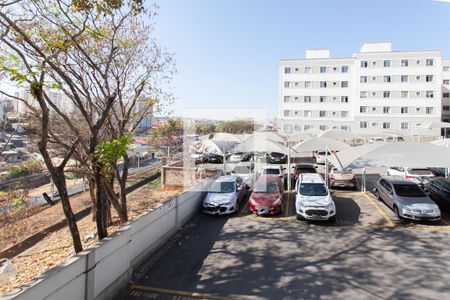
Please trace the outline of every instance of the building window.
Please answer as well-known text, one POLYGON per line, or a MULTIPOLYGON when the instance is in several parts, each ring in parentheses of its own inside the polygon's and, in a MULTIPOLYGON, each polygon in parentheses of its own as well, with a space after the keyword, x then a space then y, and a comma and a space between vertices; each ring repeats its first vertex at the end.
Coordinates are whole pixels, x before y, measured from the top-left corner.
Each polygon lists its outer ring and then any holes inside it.
POLYGON ((433 114, 433 110, 434 111, 433 107, 426 107, 426 114, 433 114))
POLYGON ((444 66, 443 69, 443 71, 447 71, 445 72, 450 71, 450 66, 444 66))
POLYGON ((390 67, 391 63, 391 61, 389 60, 384 60, 383 65, 385 67, 390 67))
POLYGON ((383 113, 386 114, 390 114, 391 112, 391 107, 383 107, 383 113))
POLYGON ((416 112, 420 112, 421 110, 421 108, 420 107, 416 107, 416 112))
POLYGON ((374 66, 376 66, 377 62, 375 61, 373 61, 372 64, 374 66))
POLYGON ((348 86, 348 81, 342 81, 341 84, 342 89, 343 88, 347 88, 348 86))
POLYGON ((450 80, 443 80, 443 84, 445 85, 449 85, 450 84, 450 80))
POLYGON ((325 66, 321 66, 320 69, 320 73, 326 73, 326 67, 325 66))
POLYGON ((378 123, 376 122, 374 122, 370 125, 373 127, 378 127, 378 123))
POLYGON ((388 83, 391 82, 391 76, 384 76, 384 82, 388 83))
POLYGON ((416 80, 419 81, 421 80, 421 76, 416 76, 416 80))
POLYGON ((312 111, 306 110, 304 112, 304 117, 311 117, 312 115, 312 111))
POLYGON ((341 117, 344 118, 348 117, 348 111, 341 111, 341 117))
POLYGON ((401 107, 401 114, 408 114, 408 107, 401 107))
POLYGON ((333 111, 332 114, 332 116, 337 116, 337 112, 335 111, 333 111))
POLYGON ((401 60, 401 66, 403 67, 407 67, 408 65, 408 60, 401 60))
POLYGON ((285 67, 284 70, 285 74, 287 74, 291 73, 291 68, 289 67, 285 67))
POLYGON ((383 94, 383 98, 390 98, 390 91, 384 91, 383 94))
POLYGON ((390 129, 391 127, 391 123, 389 122, 383 122, 383 129, 390 129))
POLYGON ((360 124, 360 128, 367 128, 367 122, 365 121, 361 121, 360 124))
POLYGON ((348 96, 341 96, 341 102, 344 103, 348 103, 348 96))
POLYGON ((326 97, 324 96, 320 96, 319 101, 322 102, 320 103, 325 102, 326 97))
POLYGON ((401 82, 408 82, 408 75, 401 75, 401 82))
POLYGON ((408 98, 408 91, 401 91, 401 98, 408 98))
POLYGON ((416 92, 416 96, 419 97, 421 96, 421 92, 417 91, 419 92, 416 92))
POLYGON ((367 98, 368 92, 366 91, 361 91, 360 94, 360 98, 367 98))
POLYGON ((304 96, 304 102, 306 103, 310 103, 311 101, 311 96, 304 96))
POLYGON ((360 113, 366 113, 367 111, 367 106, 360 106, 360 113))
POLYGON ((446 105, 448 106, 443 106, 443 110, 446 111, 450 111, 450 106, 446 105))
POLYGON ((285 117, 289 117, 290 115, 290 111, 288 110, 284 110, 284 115, 285 117))
POLYGON ((290 102, 290 96, 284 96, 284 102, 290 102))
POLYGON ((433 75, 426 75, 426 82, 433 82, 433 75))
POLYGON ((319 117, 326 117, 326 111, 319 111, 319 117))
POLYGON ((305 74, 312 74, 312 68, 310 67, 305 67, 305 74))
POLYGON ((326 88, 327 86, 327 82, 325 81, 320 81, 320 88, 326 88))
POLYGON ((448 93, 443 93, 443 97, 445 98, 449 98, 450 97, 450 93, 446 92, 448 93))
POLYGON ((305 81, 305 88, 311 88, 312 86, 312 82, 310 81, 305 81))
POLYGON ((434 92, 432 91, 426 91, 426 98, 433 98, 434 96, 434 92))
POLYGON ((327 126, 325 125, 321 125, 320 124, 319 129, 323 131, 327 130, 327 126))
POLYGON ((421 60, 416 60, 416 64, 419 65, 421 64, 421 60))
POLYGON ((367 83, 367 76, 361 76, 360 79, 360 83, 367 83))
POLYGON ((368 66, 368 62, 366 61, 361 61, 360 64, 361 68, 367 68, 368 66))
POLYGON ((342 66, 341 69, 341 73, 348 73, 348 66, 342 66))
POLYGON ((409 123, 406 122, 402 122, 401 125, 401 129, 405 130, 409 129, 409 123))
POLYGON ((350 127, 346 125, 342 125, 341 128, 342 130, 346 130, 346 131, 351 129, 348 128, 350 127))
POLYGON ((434 64, 434 60, 432 59, 426 59, 426 66, 433 66, 434 64))
POLYGON ((287 88, 291 87, 290 86, 290 82, 286 81, 284 83, 284 87, 287 88))

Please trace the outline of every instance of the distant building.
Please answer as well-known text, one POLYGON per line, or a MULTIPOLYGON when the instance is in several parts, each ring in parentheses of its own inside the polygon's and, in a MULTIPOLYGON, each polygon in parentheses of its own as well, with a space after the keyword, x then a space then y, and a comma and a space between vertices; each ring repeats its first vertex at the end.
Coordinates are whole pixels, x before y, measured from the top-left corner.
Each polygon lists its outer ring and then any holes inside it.
POLYGON ((152 128, 153 116, 153 106, 149 106, 148 99, 147 99, 141 98, 143 99, 138 100, 135 106, 135 112, 138 116, 142 116, 142 112, 146 111, 145 115, 143 117, 136 127, 136 131, 140 132, 145 131, 152 128))
POLYGON ((450 60, 441 59, 441 50, 402 51, 393 51, 390 43, 366 43, 360 51, 347 58, 331 58, 329 49, 307 50, 305 59, 282 59, 279 64, 279 110, 280 128, 283 133, 288 135, 312 128, 324 130, 335 128, 347 130, 362 134, 398 133, 404 135, 426 134, 437 136, 441 134, 439 129, 424 131, 424 125, 441 121, 450 121, 450 60))

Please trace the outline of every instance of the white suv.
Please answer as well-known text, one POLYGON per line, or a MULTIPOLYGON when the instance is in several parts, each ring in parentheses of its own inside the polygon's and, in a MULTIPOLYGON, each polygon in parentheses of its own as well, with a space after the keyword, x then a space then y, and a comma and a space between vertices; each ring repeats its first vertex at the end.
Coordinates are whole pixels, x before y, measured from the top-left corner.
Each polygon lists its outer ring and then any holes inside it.
POLYGON ((335 204, 328 189, 327 188, 321 175, 317 173, 305 174, 300 174, 296 184, 296 207, 297 219, 302 220, 326 220, 335 221, 336 211, 335 204))

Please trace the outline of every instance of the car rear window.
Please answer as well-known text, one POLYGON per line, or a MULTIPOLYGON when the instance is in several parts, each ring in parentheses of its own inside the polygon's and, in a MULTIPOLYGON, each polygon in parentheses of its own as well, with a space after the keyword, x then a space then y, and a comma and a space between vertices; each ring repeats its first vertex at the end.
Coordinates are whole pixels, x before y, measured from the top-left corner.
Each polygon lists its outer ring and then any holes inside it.
POLYGON ((308 196, 324 196, 328 195, 328 192, 324 184, 320 183, 302 183, 299 188, 299 192, 301 195, 308 196))
POLYGON ((234 172, 238 174, 245 174, 250 173, 250 171, 249 167, 242 166, 238 166, 234 168, 234 172))
POLYGON ((413 169, 408 169, 408 172, 413 175, 432 175, 432 172, 428 169, 422 169, 417 168, 413 169))
POLYGON ((414 184, 394 184, 394 188, 396 193, 398 196, 409 197, 424 197, 426 196, 422 189, 418 186, 414 184))
POLYGON ((279 175, 280 173, 279 169, 263 169, 263 174, 268 175, 279 175))
POLYGON ((312 167, 311 168, 307 167, 306 168, 304 167, 297 167, 295 170, 295 172, 300 173, 317 173, 316 169, 312 167))

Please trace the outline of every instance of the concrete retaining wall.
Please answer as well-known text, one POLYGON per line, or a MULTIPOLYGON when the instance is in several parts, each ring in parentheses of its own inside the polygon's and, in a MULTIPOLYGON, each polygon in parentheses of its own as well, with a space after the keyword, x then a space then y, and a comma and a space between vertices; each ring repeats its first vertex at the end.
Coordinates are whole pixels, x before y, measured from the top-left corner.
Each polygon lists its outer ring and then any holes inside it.
POLYGON ((176 197, 167 201, 152 211, 144 213, 137 219, 131 222, 100 242, 93 248, 87 250, 69 259, 64 263, 48 271, 32 282, 27 285, 23 286, 21 290, 2 299, 34 300, 39 299, 62 299, 66 300, 77 299, 110 299, 127 284, 134 269, 162 245, 199 210, 203 198, 212 181, 206 180, 176 197))

